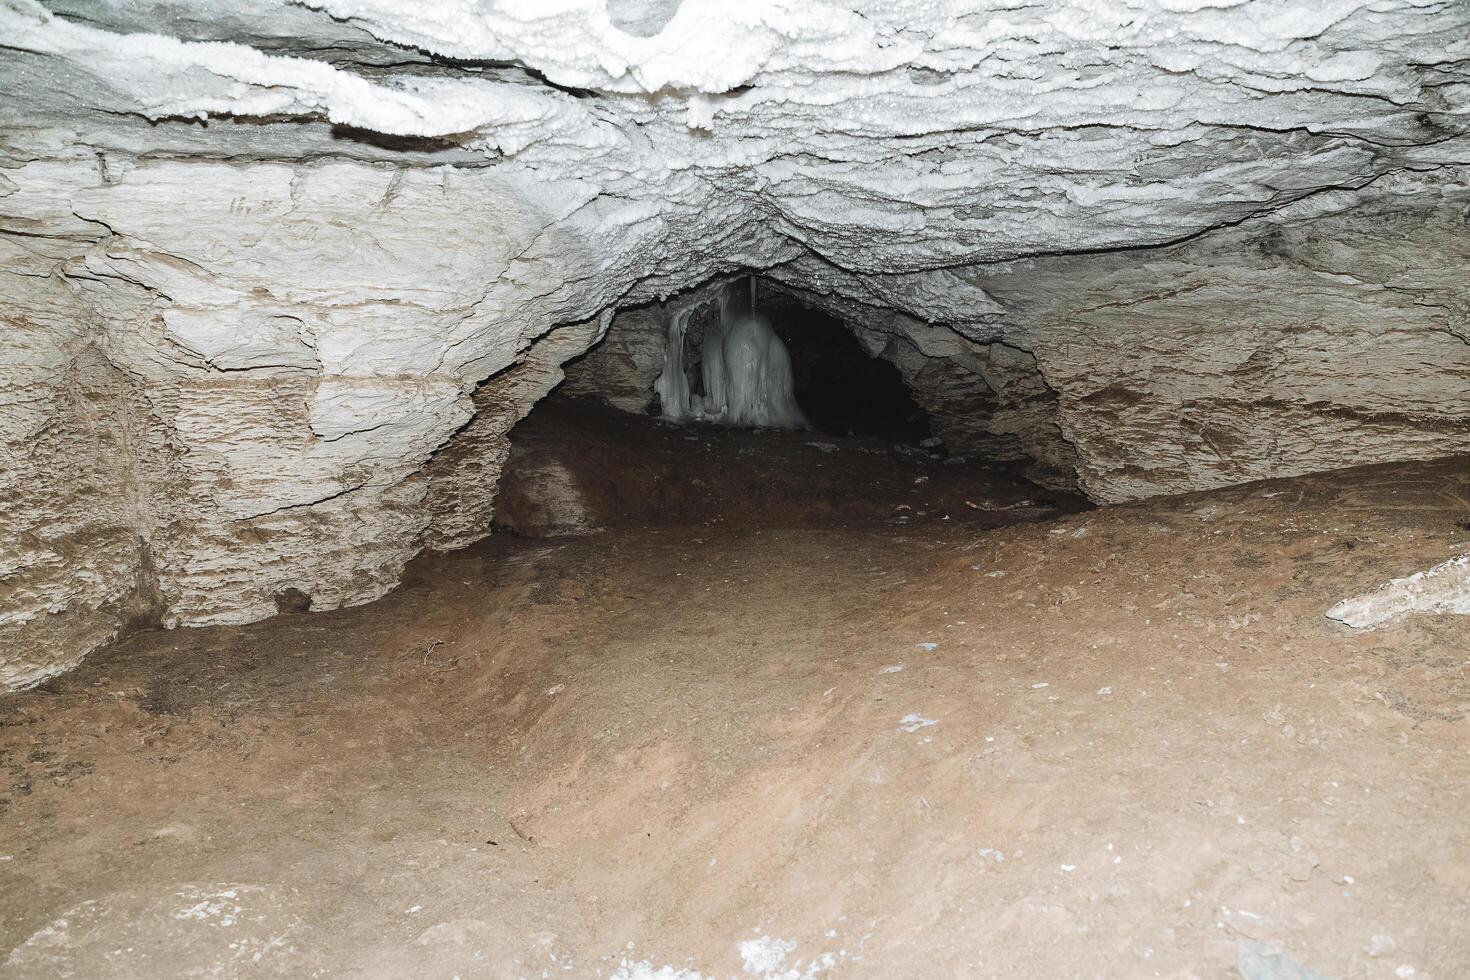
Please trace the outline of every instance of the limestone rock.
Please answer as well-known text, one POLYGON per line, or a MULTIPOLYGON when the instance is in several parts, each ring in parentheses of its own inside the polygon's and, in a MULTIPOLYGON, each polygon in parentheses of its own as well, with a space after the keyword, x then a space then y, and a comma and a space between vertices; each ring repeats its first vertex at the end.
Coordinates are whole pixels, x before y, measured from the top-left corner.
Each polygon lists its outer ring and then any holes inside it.
POLYGON ((612 319, 606 338, 566 371, 566 382, 563 390, 568 394, 596 398, 624 412, 641 413, 648 409, 653 401, 655 381, 663 369, 667 352, 669 323, 673 313, 664 303, 650 305, 620 312, 612 319))
POLYGON ((1373 592, 1340 602, 1327 611, 1326 616, 1356 629, 1370 628, 1411 613, 1435 613, 1470 614, 1470 556, 1461 556, 1403 578, 1393 580, 1373 592))
POLYGON ((430 461, 426 469, 429 484, 425 505, 432 518, 422 539, 426 546, 444 551, 472 543, 490 532, 499 480, 510 450, 508 432, 563 376, 560 365, 568 358, 584 352, 606 328, 605 322, 595 321, 558 327, 535 343, 519 363, 484 383, 473 397, 475 415, 430 461))

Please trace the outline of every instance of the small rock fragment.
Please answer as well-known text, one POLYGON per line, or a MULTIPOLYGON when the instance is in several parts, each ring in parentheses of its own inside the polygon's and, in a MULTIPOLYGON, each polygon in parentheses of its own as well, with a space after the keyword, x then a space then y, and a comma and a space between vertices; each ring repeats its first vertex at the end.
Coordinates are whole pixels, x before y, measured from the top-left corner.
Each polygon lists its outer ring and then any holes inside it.
POLYGON ((1391 953, 1396 947, 1396 943, 1389 935, 1378 934, 1371 937, 1367 945, 1367 954, 1375 957, 1391 953))
POLYGON ((1237 969, 1244 980, 1330 980, 1323 975, 1303 968, 1283 950, 1257 941, 1243 940, 1237 944, 1237 969))
POLYGON ((1470 553, 1401 579, 1394 579, 1372 592, 1340 602, 1327 611, 1326 616, 1356 629, 1370 628, 1411 613, 1437 613, 1470 614, 1470 553))

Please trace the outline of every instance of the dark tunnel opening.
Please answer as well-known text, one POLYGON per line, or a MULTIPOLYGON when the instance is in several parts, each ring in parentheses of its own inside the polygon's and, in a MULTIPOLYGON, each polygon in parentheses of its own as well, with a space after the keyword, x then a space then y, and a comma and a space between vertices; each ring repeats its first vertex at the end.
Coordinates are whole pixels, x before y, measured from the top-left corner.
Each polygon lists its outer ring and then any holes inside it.
MULTIPOLYGON (((667 302, 623 309, 594 348, 565 365, 565 380, 509 433, 511 450, 495 502, 496 526, 527 537, 577 535, 615 527, 686 527, 728 523, 764 527, 898 526, 930 522, 987 526, 1034 519, 1083 506, 1082 500, 1050 492, 1022 477, 1022 461, 949 448, 934 437, 931 418, 910 390, 907 368, 870 353, 882 332, 871 335, 760 279, 722 280, 667 302)), ((977 378, 974 407, 989 411, 994 394, 977 378)))
POLYGON ((796 399, 816 428, 829 434, 845 436, 869 436, 907 445, 917 445, 933 436, 929 418, 915 400, 900 371, 894 365, 865 351, 856 336, 839 318, 807 307, 785 294, 769 293, 757 301, 758 310, 771 319, 773 329, 786 345, 791 357, 796 399))

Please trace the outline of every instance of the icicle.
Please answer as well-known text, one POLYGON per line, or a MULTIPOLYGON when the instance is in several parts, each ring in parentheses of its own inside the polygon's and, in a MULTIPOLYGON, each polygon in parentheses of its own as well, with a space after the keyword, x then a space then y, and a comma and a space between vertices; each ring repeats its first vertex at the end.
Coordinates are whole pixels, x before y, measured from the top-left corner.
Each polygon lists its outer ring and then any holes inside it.
POLYGON ((685 338, 689 319, 695 308, 692 304, 676 311, 670 322, 668 342, 664 369, 654 384, 660 400, 662 416, 680 422, 697 416, 691 405, 689 386, 685 371, 684 356, 685 338))
POLYGON ((699 419, 731 425, 804 429, 811 427, 796 401, 789 352, 766 318, 754 313, 754 278, 748 287, 752 313, 736 312, 739 285, 734 282, 717 293, 719 322, 706 328, 701 349, 701 373, 704 397, 691 396, 685 371, 685 347, 688 321, 694 310, 692 305, 676 312, 671 322, 664 370, 654 386, 660 397, 663 415, 673 420, 699 419))
POLYGON ((726 303, 722 300, 720 322, 707 328, 703 340, 701 370, 704 392, 703 410, 705 419, 722 420, 729 402, 729 375, 725 364, 724 347, 727 320, 726 303))
MULTIPOLYGON (((766 318, 758 315, 738 316, 720 331, 720 367, 724 374, 725 403, 719 421, 732 425, 805 429, 810 427, 794 396, 794 381, 789 352, 766 318)), ((705 363, 708 368, 712 347, 707 339, 705 347, 705 363)), ((707 373, 706 388, 711 388, 707 373)))

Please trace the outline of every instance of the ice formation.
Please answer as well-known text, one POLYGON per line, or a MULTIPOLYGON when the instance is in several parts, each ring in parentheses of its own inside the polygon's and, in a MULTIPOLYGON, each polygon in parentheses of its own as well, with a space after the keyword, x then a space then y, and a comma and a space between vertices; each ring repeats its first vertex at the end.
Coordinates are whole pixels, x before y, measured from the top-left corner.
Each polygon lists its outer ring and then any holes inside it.
POLYGON ((704 331, 699 341, 702 394, 691 394, 687 373, 690 318, 701 308, 697 302, 678 307, 670 321, 664 367, 654 385, 664 417, 677 421, 698 420, 734 426, 806 429, 811 427, 797 402, 789 352, 767 318, 755 311, 753 285, 748 309, 740 309, 736 301, 739 286, 731 283, 717 293, 718 316, 704 331))

